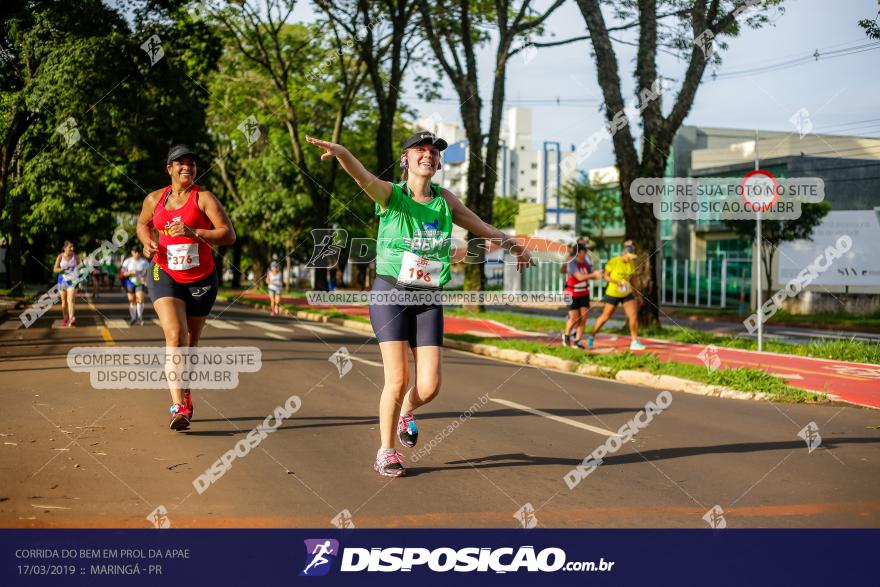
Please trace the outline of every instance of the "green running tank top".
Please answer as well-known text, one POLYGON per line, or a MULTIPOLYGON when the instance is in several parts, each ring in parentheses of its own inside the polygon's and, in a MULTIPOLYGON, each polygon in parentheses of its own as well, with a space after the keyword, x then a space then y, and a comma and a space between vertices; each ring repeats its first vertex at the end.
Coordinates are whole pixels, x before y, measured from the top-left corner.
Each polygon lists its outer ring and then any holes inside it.
POLYGON ((391 195, 384 210, 376 203, 376 213, 380 218, 377 243, 377 274, 396 281, 398 285, 427 289, 440 288, 449 281, 452 225, 452 212, 442 193, 439 185, 432 183, 430 188, 434 197, 429 203, 421 203, 412 199, 404 189, 405 184, 392 184, 391 195))

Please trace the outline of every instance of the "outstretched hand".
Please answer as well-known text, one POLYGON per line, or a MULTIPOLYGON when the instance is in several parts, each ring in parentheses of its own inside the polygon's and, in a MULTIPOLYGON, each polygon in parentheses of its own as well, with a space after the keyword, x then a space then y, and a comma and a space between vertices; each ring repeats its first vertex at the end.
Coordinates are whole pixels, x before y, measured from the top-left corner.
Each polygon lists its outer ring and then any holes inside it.
POLYGON ((321 160, 322 160, 332 157, 337 157, 347 150, 341 145, 327 141, 325 141, 306 135, 306 141, 324 150, 324 153, 321 154, 321 160))
POLYGON ((522 270, 536 265, 535 261, 532 258, 527 248, 523 247, 522 251, 517 255, 517 271, 522 271, 522 270))

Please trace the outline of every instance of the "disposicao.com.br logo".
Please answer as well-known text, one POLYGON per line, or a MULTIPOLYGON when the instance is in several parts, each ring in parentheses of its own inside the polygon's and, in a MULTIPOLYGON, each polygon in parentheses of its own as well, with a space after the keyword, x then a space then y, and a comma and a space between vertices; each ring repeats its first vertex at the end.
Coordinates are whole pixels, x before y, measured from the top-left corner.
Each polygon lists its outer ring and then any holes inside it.
POLYGON ((306 551, 306 563, 299 576, 322 576, 327 575, 333 566, 335 560, 339 553, 339 544, 337 540, 333 539, 304 539, 306 551))
MULTIPOLYGON (((341 552, 340 572, 408 572, 422 568, 434 572, 483 572, 506 573, 522 571, 533 572, 554 572, 558 571, 605 572, 611 571, 615 563, 602 558, 598 561, 567 561, 566 552, 560 548, 551 547, 536 551, 533 546, 522 546, 517 548, 507 547, 494 548, 482 547, 471 547, 457 548, 443 547, 431 549, 418 547, 397 547, 375 548, 347 547, 341 552)), ((328 539, 306 540, 307 560, 301 576, 315 576, 326 575, 330 570, 339 551, 338 541, 328 539)))

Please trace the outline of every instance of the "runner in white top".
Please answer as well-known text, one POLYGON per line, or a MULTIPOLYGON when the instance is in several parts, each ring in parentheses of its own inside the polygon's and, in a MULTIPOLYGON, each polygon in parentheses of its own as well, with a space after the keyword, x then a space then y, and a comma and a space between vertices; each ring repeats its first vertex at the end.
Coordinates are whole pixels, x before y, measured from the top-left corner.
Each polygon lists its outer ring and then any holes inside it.
POLYGON ((131 248, 131 256, 123 261, 121 269, 121 276, 128 295, 130 319, 129 324, 132 325, 136 322, 143 326, 144 292, 149 264, 149 262, 141 255, 140 250, 136 247, 131 248))
POLYGON ((278 315, 280 311, 281 290, 283 285, 281 272, 277 261, 272 261, 269 272, 266 275, 266 282, 268 289, 272 315, 278 315))
POLYGON ((66 327, 73 326, 75 319, 75 303, 76 289, 78 277, 75 269, 78 265, 78 258, 75 253, 73 244, 69 241, 65 241, 63 248, 62 253, 58 255, 54 266, 54 270, 58 274, 58 283, 61 287, 62 325, 66 327))

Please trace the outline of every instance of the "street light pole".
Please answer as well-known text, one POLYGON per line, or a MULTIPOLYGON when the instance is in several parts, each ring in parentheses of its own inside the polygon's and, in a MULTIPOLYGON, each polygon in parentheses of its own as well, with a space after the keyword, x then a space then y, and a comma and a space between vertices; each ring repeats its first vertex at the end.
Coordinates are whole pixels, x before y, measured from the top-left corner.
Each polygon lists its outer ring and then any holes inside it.
MULTIPOLYGON (((762 314, 763 292, 762 275, 763 271, 762 264, 762 215, 760 207, 756 214, 757 265, 757 312, 758 322, 757 327, 758 339, 758 352, 762 352, 763 348, 763 318, 762 314)), ((755 135, 755 170, 759 170, 759 138, 758 131, 756 128, 755 135)))

